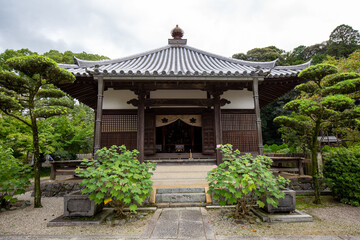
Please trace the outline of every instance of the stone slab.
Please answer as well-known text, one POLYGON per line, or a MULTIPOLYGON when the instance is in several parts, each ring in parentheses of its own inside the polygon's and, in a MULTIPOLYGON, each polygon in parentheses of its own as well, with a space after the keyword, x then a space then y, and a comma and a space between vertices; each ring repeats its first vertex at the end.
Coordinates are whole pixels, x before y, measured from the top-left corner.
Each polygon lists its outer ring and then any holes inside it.
POLYGON ((156 239, 177 238, 178 234, 179 216, 179 212, 178 210, 168 209, 163 209, 161 213, 153 232, 151 236, 151 238, 156 239))
POLYGON ((141 233, 140 238, 141 239, 145 239, 150 238, 155 228, 160 215, 162 211, 162 209, 157 209, 152 217, 149 222, 144 231, 141 233))
POLYGON ((182 203, 183 202, 204 202, 206 201, 206 197, 204 192, 202 193, 174 193, 168 194, 170 193, 162 194, 157 194, 156 197, 156 203, 163 202, 170 202, 168 203, 178 202, 182 203))
POLYGON ((313 220, 312 216, 298 210, 297 211, 296 209, 294 213, 276 213, 274 214, 268 213, 261 209, 257 208, 252 208, 252 212, 256 215, 264 222, 312 222, 313 220))
POLYGON ((185 187, 183 188, 158 188, 156 191, 157 194, 166 193, 203 193, 205 192, 205 188, 203 187, 185 187))
POLYGON ((180 211, 180 221, 189 221, 198 222, 202 222, 202 218, 201 214, 199 210, 190 210, 187 209, 180 211))
MULTIPOLYGON (((178 236, 183 239, 183 238, 194 239, 201 239, 201 238, 205 239, 203 223, 202 222, 194 221, 181 221, 180 219, 179 226, 179 231, 178 236)), ((198 211, 199 213, 201 212, 199 211, 198 211)))
POLYGON ((200 210, 201 212, 203 223, 204 228, 205 236, 207 240, 215 240, 215 235, 213 231, 212 227, 209 220, 208 221, 207 212, 205 208, 201 208, 200 210))
POLYGON ((72 219, 63 215, 56 218, 52 220, 47 223, 47 227, 51 227, 68 226, 77 226, 96 225, 100 225, 104 220, 113 210, 111 209, 105 209, 96 215, 90 220, 79 220, 79 218, 72 218, 72 219))

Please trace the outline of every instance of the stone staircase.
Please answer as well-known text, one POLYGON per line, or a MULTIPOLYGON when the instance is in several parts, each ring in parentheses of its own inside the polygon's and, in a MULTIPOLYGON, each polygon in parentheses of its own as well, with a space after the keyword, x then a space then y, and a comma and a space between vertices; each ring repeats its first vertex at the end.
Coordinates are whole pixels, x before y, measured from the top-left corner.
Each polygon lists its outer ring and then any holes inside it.
POLYGON ((155 204, 159 207, 173 207, 196 206, 204 206, 209 199, 206 195, 206 192, 208 188, 208 184, 205 178, 206 178, 207 174, 213 167, 212 165, 180 165, 174 166, 162 165, 158 165, 156 170, 152 178, 154 193, 153 197, 155 204))

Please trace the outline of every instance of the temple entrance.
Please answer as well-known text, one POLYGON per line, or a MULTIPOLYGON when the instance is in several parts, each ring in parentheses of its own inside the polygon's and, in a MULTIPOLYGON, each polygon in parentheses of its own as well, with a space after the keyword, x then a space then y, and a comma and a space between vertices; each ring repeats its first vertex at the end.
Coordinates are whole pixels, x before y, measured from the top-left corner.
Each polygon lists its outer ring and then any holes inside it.
POLYGON ((156 135, 156 153, 189 153, 190 151, 193 153, 202 153, 202 134, 201 119, 194 117, 190 118, 183 115, 181 117, 172 115, 169 118, 169 116, 161 118, 161 124, 157 120, 156 135))

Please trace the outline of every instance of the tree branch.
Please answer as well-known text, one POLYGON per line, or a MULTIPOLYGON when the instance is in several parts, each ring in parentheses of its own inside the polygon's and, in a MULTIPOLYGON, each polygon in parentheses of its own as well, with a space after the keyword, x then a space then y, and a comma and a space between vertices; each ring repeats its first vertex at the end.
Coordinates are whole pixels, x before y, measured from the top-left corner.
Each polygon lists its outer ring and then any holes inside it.
POLYGON ((18 120, 22 122, 27 125, 27 126, 32 127, 31 124, 30 124, 23 119, 13 114, 6 111, 2 110, 6 115, 13 117, 18 120))

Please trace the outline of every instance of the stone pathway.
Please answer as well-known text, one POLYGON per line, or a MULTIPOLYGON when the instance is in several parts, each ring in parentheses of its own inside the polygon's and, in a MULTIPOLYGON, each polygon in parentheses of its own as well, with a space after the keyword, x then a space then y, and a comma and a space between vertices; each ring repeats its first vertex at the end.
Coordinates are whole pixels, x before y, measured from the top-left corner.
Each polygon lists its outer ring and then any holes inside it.
POLYGON ((204 240, 216 239, 208 219, 206 210, 204 208, 194 207, 189 207, 187 208, 180 208, 158 209, 155 214, 154 222, 150 222, 148 227, 145 231, 142 236, 143 238, 158 239, 206 239, 204 240))

